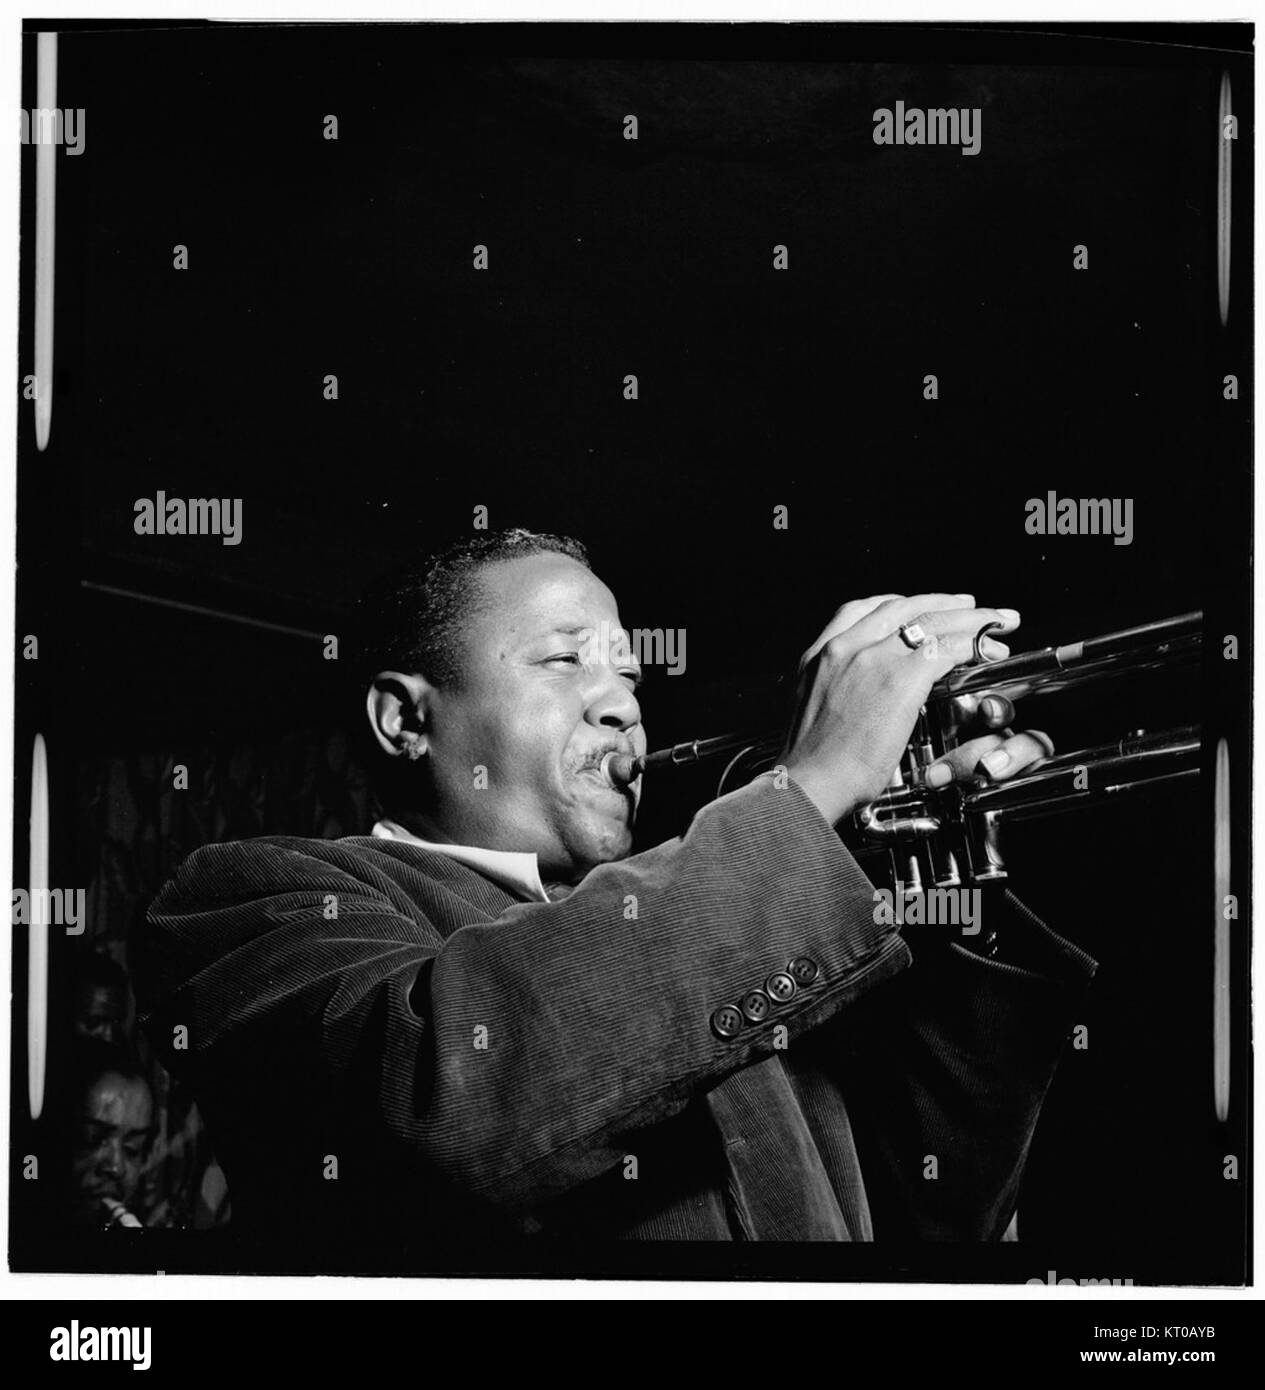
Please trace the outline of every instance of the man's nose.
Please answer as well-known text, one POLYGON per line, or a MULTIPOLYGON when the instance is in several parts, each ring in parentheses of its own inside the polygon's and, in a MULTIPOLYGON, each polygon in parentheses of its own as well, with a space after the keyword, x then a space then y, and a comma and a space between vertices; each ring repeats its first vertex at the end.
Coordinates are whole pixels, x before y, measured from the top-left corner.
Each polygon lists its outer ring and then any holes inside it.
POLYGON ((98 1171, 113 1177, 121 1177, 125 1170, 122 1145, 120 1141, 109 1141, 103 1145, 98 1157, 98 1171))
POLYGON ((596 685, 587 706, 585 715, 587 722, 599 727, 612 728, 625 732, 637 726, 641 720, 640 706, 635 693, 625 678, 611 668, 604 668, 602 676, 596 685))

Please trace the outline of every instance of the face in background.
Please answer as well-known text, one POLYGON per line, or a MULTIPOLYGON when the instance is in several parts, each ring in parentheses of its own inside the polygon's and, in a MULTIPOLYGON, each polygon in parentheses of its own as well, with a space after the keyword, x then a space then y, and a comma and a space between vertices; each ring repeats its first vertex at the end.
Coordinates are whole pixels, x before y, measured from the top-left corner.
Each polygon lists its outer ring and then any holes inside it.
POLYGON ((80 983, 76 995, 75 1031, 78 1038, 116 1045, 123 1041, 126 1003, 121 990, 109 984, 90 980, 80 983))
POLYGON ((151 1138, 152 1101, 148 1085, 141 1078, 128 1078, 114 1072, 105 1072, 90 1085, 79 1101, 72 1168, 75 1214, 87 1221, 103 1214, 103 1199, 108 1197, 129 1207, 136 1196, 151 1138))
MULTIPOLYGON (((477 571, 482 598, 462 635, 462 676, 456 684, 437 689, 418 677, 389 673, 416 701, 412 755, 425 758, 429 805, 406 823, 420 835, 495 849, 537 852, 544 880, 574 883, 595 866, 629 854, 639 788, 614 788, 599 767, 609 751, 644 753, 646 740, 635 690, 641 675, 621 635, 617 605, 609 589, 584 566, 562 554, 544 553, 492 563, 477 571), (480 788, 478 768, 486 768, 486 788, 480 788), (614 640, 594 640, 602 632, 614 640)), ((410 753, 397 737, 395 752, 410 753)))

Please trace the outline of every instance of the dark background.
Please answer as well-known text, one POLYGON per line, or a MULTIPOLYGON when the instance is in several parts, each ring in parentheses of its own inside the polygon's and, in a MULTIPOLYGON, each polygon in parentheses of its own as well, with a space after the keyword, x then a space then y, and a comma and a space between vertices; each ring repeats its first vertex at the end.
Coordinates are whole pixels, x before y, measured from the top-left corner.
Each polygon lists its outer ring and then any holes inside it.
MULTIPOLYGON (((960 589, 1024 613, 1017 647, 1042 646, 1200 607, 1209 615, 1204 677, 1157 697, 1141 686, 1075 700, 1039 720, 1065 750, 1170 717, 1230 736, 1236 780, 1236 892, 1248 903, 1251 475, 1251 26, 982 27, 122 26, 61 28, 59 104, 87 109, 85 154, 58 158, 56 398, 49 451, 36 454, 30 405, 20 417, 18 634, 40 634, 39 663, 18 661, 17 827, 24 828, 30 734, 43 729, 53 751, 55 876, 110 899, 97 826, 132 858, 125 892, 88 935, 126 961, 126 930, 172 863, 203 839, 264 832, 363 833, 361 800, 278 786, 278 748, 316 749, 316 783, 342 779, 343 680, 317 636, 342 634, 353 597, 380 569, 470 532, 474 506, 488 506, 492 523, 569 532, 586 541, 629 626, 687 629, 687 674, 651 673, 644 707, 652 744, 764 724, 785 698, 785 673, 838 604, 873 592, 960 589), (873 145, 873 109, 905 105, 982 107, 982 151, 873 145), (243 498, 244 541, 135 535, 134 501, 167 496, 243 498), (1025 501, 1058 496, 1134 498, 1135 541, 1026 535, 1025 501), (1218 323, 1215 276, 1217 97, 1223 70, 1234 80, 1234 279, 1229 329, 1218 323), (162 781, 177 760, 193 766, 208 815, 167 837, 162 781), (118 778, 129 779, 144 831, 114 826, 118 778), (1239 634, 1239 662, 1220 660, 1220 634, 1239 634), (1222 400, 1224 373, 1238 374, 1243 400, 1222 400), (471 270, 474 244, 489 246, 490 270, 471 270), (190 269, 172 270, 174 244, 188 245, 190 269), (639 376, 640 400, 623 400, 624 374, 639 376), (776 243, 789 247, 790 271, 771 268, 776 243), (1088 245, 1089 271, 1072 271, 1075 244, 1088 245), (321 398, 325 374, 338 375, 339 401, 321 398), (922 399, 925 374, 939 376, 939 401, 922 399), (222 805, 235 786, 250 814, 222 805)), ((1238 924, 1235 1102, 1227 1127, 1212 1119, 1210 777, 1106 810, 1011 830, 1007 854, 1020 895, 1103 962, 1087 1015, 1091 1048, 1066 1054, 1038 1133, 1021 1210, 1025 1250, 836 1254, 837 1277, 932 1270, 941 1278, 1128 1275, 1138 1282, 1240 1282, 1246 1273, 1247 1184, 1222 1179, 1223 1154, 1247 1164, 1246 919, 1238 924)), ((24 151, 22 363, 30 371, 34 150, 24 151)), ((680 832, 699 779, 646 805, 646 838, 680 832)), ((14 1048, 14 1152, 39 1141, 25 1116, 22 1035, 14 1048)), ((54 974, 66 979, 79 942, 55 941, 54 974)), ((27 108, 34 106, 34 34, 26 36, 27 108)), ((15 1181, 15 1252, 24 1219, 15 1181)))

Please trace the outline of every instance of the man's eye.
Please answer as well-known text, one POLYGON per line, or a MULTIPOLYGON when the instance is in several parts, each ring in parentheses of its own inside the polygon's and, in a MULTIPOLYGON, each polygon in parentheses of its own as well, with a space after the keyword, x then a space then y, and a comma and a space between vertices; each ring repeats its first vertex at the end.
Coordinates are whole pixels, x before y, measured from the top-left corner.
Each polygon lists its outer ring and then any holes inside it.
POLYGON ((629 681, 632 689, 636 690, 642 685, 644 677, 641 671, 634 669, 625 669, 620 672, 621 676, 629 681))
POLYGON ((550 657, 546 658, 546 662, 564 661, 576 665, 580 665, 580 656, 578 652, 563 652, 550 657))

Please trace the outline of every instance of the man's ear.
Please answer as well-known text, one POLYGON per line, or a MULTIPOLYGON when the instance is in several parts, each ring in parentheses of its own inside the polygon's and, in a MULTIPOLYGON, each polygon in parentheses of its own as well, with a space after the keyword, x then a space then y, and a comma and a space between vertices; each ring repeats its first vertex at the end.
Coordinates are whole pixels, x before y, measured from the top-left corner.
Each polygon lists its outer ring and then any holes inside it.
POLYGON ((372 731, 379 745, 388 755, 405 757, 412 761, 428 752, 429 741, 428 734, 430 706, 435 689, 423 676, 384 670, 375 677, 367 693, 366 708, 372 731))

